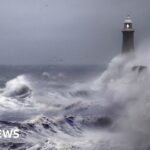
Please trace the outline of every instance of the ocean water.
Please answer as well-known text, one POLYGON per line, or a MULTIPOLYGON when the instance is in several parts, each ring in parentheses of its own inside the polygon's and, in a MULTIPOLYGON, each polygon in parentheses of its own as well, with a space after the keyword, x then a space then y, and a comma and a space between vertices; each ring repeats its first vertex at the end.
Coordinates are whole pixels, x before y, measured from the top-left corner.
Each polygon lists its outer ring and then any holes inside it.
POLYGON ((20 139, 0 139, 0 149, 5 150, 11 149, 22 150, 149 150, 150 146, 150 94, 150 85, 149 54, 142 55, 137 53, 136 54, 120 55, 112 59, 108 66, 0 66, 0 127, 6 129, 15 128, 19 129, 20 139))

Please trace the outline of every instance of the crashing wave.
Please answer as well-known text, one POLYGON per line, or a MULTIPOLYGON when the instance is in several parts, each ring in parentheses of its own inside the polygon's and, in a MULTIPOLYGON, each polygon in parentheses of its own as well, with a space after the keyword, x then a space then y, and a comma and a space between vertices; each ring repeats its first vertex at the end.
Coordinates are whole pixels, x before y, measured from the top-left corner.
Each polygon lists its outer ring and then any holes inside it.
POLYGON ((31 91, 30 86, 28 82, 25 77, 26 76, 18 76, 18 77, 14 79, 9 81, 6 83, 6 87, 5 87, 3 92, 2 95, 8 97, 25 98, 31 95, 32 89, 31 91))

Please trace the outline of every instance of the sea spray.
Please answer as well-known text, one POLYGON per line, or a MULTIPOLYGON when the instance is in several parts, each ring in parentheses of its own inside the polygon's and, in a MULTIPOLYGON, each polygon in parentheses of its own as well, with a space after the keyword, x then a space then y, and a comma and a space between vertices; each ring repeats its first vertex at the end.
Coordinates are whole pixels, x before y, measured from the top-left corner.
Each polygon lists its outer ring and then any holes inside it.
MULTIPOLYGON (((7 120, 0 123, 1 127, 5 126, 10 128, 15 125, 19 129, 21 134, 20 139, 24 144, 18 146, 25 149, 38 149, 36 148, 45 149, 50 149, 63 150, 67 149, 72 150, 109 150, 149 150, 149 138, 150 140, 149 127, 150 121, 149 114, 150 100, 149 102, 150 94, 150 71, 149 69, 150 65, 148 60, 149 53, 145 51, 142 55, 140 50, 135 53, 124 55, 119 55, 112 59, 107 68, 98 78, 90 80, 84 83, 78 82, 76 81, 61 88, 56 80, 49 78, 43 78, 43 73, 41 73, 41 78, 39 78, 32 76, 21 75, 7 82, 5 87, 1 89, 0 102, 1 120, 7 120), (27 92, 32 91, 28 96, 22 96, 22 90, 24 95, 27 92), (51 86, 54 81, 56 86, 51 86), (24 90, 25 86, 28 90, 24 90)), ((11 147, 7 143, 3 149, 11 147)))

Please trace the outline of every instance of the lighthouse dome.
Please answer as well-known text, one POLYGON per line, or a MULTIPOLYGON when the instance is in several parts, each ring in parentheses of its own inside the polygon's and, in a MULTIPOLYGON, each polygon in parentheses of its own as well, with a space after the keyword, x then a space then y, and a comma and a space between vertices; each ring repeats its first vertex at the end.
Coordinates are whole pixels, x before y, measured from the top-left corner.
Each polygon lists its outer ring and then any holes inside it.
POLYGON ((125 20, 124 22, 127 23, 132 23, 132 20, 130 16, 128 15, 125 20))

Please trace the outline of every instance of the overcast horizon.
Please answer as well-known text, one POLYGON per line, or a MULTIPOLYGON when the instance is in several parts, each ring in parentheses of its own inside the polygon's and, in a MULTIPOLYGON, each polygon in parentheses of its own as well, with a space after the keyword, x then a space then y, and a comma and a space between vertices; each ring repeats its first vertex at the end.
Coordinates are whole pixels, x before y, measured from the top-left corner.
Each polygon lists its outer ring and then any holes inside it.
POLYGON ((117 0, 54 0, 0 0, 0 21, 1 19, 0 28, 0 65, 40 65, 38 64, 47 65, 53 64, 60 65, 99 65, 108 63, 110 59, 121 52, 122 40, 122 35, 121 31, 123 27, 123 22, 126 16, 130 14, 132 18, 135 31, 135 48, 146 39, 150 37, 150 28, 149 12, 150 0, 125 0, 123 1, 117 0))

